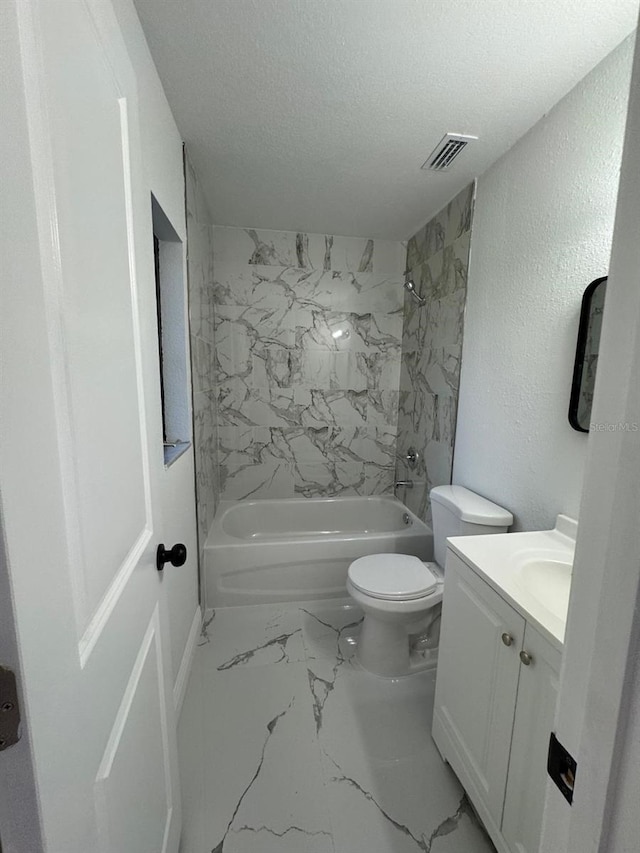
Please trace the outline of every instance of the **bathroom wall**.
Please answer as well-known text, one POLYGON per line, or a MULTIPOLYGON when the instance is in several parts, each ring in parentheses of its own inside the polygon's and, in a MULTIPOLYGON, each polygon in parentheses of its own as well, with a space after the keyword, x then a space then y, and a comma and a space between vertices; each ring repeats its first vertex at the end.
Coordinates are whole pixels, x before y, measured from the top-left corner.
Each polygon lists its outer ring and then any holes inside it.
POLYGON ((196 505, 201 566, 205 539, 215 512, 218 490, 216 395, 215 388, 215 356, 213 248, 213 231, 206 202, 195 171, 185 149, 185 186, 188 242, 187 252, 190 334, 193 392, 194 445, 196 474, 196 505))
POLYGON ((216 371, 218 403, 220 485, 222 499, 325 496, 339 494, 377 494, 392 491, 393 486, 402 328, 404 250, 399 242, 310 234, 214 227, 216 371))
POLYGON ((397 450, 397 479, 411 479, 414 488, 399 490, 398 495, 420 517, 430 522, 431 514, 428 492, 434 486, 450 483, 454 442, 472 216, 474 187, 472 183, 412 237, 407 244, 407 268, 426 304, 421 306, 405 291, 397 450), (406 464, 406 453, 411 446, 421 455, 417 467, 411 471, 406 464))
POLYGON ((567 416, 581 299, 587 284, 608 271, 631 66, 633 43, 631 37, 612 53, 478 181, 473 225, 453 481, 467 486, 511 509, 516 517, 515 530, 552 527, 556 513, 578 514, 588 437, 569 428, 567 416))

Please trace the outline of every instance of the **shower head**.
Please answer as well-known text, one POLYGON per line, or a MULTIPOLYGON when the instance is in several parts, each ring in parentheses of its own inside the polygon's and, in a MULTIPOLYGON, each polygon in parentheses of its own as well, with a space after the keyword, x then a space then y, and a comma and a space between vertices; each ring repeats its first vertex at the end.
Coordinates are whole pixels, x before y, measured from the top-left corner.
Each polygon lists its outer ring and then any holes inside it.
POLYGON ((421 306, 426 303, 426 299, 417 292, 414 281, 411 279, 407 279, 404 283, 404 287, 411 295, 417 303, 421 306))

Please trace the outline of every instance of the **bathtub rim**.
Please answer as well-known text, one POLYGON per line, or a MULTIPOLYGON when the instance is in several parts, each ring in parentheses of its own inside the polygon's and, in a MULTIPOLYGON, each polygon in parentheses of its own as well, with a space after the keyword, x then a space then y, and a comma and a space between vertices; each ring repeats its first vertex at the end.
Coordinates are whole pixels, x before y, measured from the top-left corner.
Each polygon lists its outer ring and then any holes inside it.
POLYGON ((223 547, 262 547, 271 543, 303 542, 317 544, 331 540, 349 541, 363 539, 385 539, 391 536, 403 538, 414 535, 419 531, 432 534, 432 528, 394 495, 352 496, 337 496, 312 498, 278 498, 226 500, 219 502, 204 544, 204 549, 217 549, 223 547), (411 517, 412 524, 396 530, 376 531, 359 530, 346 532, 334 531, 328 533, 298 534, 288 530, 279 536, 249 538, 238 537, 225 531, 223 524, 224 516, 235 508, 242 506, 255 506, 265 502, 288 504, 297 504, 301 502, 308 504, 330 502, 346 503, 380 502, 399 507, 411 517))

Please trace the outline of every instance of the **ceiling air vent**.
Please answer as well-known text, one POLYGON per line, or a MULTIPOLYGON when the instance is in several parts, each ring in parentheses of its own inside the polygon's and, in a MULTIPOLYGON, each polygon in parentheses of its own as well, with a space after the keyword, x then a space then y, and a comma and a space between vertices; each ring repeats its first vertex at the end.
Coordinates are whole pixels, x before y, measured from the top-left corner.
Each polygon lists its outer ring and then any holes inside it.
POLYGON ((445 135, 438 145, 421 168, 437 171, 444 171, 450 168, 453 162, 469 143, 478 139, 478 137, 474 136, 455 134, 450 133, 445 135))

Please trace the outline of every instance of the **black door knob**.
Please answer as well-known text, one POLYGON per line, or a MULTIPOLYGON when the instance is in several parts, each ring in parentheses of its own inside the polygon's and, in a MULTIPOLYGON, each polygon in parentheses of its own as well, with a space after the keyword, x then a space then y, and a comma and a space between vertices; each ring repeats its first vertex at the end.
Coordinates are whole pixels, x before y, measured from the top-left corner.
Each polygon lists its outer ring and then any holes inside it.
POLYGON ((170 550, 166 550, 163 543, 158 546, 156 557, 156 564, 158 571, 162 571, 166 562, 170 562, 175 567, 183 566, 187 558, 187 550, 185 545, 178 543, 173 546, 170 550))

